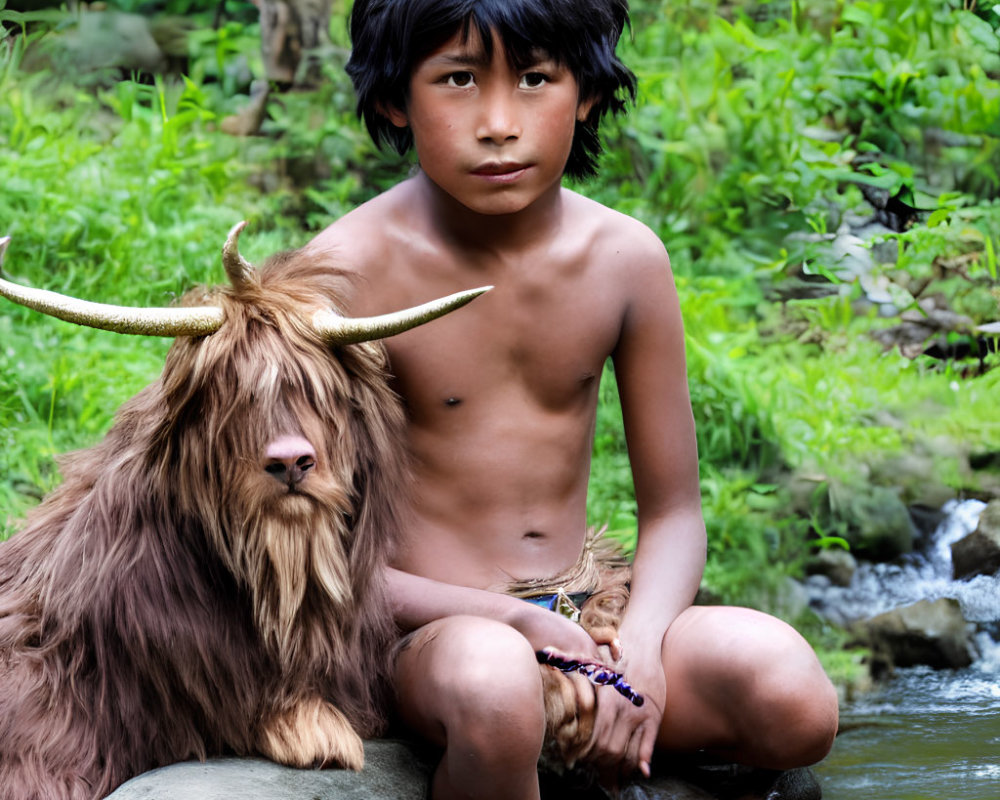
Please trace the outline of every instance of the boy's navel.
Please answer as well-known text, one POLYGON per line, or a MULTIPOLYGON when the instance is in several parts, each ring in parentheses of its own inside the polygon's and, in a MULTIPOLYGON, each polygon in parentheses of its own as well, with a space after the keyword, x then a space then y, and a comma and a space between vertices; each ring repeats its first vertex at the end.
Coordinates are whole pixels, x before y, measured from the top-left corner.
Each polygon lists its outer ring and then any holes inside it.
POLYGON ((452 396, 445 399, 443 404, 449 407, 454 407, 459 405, 462 403, 462 399, 457 397, 452 396))

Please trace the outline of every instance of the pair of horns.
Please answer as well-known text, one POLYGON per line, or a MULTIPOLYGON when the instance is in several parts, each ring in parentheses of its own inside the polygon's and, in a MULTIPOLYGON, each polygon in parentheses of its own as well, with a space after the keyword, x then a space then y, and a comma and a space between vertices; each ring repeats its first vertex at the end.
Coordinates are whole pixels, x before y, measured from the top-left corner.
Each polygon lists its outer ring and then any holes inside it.
MULTIPOLYGON (((144 308, 117 306, 81 300, 50 291, 22 286, 0 278, 0 294, 18 304, 71 323, 120 333, 167 337, 208 335, 218 330, 223 322, 223 310, 215 306, 176 308, 144 308)), ((483 287, 458 293, 411 308, 379 316, 360 318, 347 318, 328 310, 319 310, 314 314, 313 325, 321 337, 331 344, 352 344, 391 336, 428 322, 462 306, 493 287, 483 287)), ((246 223, 241 221, 231 229, 223 247, 223 265, 232 284, 239 289, 252 280, 253 267, 238 252, 238 238, 246 223)), ((0 238, 0 268, 10 236, 0 238)))

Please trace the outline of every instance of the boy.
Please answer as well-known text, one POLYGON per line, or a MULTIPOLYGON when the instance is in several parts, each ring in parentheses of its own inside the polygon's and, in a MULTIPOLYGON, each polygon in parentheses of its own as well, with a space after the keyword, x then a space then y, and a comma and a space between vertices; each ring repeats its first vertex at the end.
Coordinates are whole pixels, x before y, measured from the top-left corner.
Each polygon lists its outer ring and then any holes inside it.
POLYGON ((647 702, 638 708, 610 687, 594 688, 579 676, 574 686, 583 705, 596 702, 595 732, 583 756, 610 782, 648 768, 653 752, 709 750, 731 760, 778 769, 816 762, 828 752, 836 728, 837 696, 807 644, 783 622, 749 609, 691 607, 706 557, 694 431, 685 373, 682 324, 666 251, 645 226, 561 187, 562 175, 589 175, 599 150, 598 123, 634 92, 634 78, 613 53, 628 16, 626 0, 356 0, 352 18, 353 53, 348 67, 359 96, 359 109, 374 137, 402 151, 415 145, 420 172, 337 221, 307 246, 319 253, 336 249, 356 273, 348 311, 355 316, 379 312, 488 283, 496 287, 461 312, 386 341, 398 390, 407 402, 413 482, 408 523, 389 579, 398 621, 410 633, 397 659, 395 687, 401 721, 443 751, 431 786, 434 798, 538 798, 537 762, 543 742, 544 708, 535 652, 547 647, 565 657, 606 664, 624 675, 647 702), (578 561, 586 535, 586 495, 599 380, 608 356, 616 367, 638 507, 638 536, 628 609, 613 647, 599 647, 581 628, 558 614, 501 593, 513 581, 557 575, 578 561))

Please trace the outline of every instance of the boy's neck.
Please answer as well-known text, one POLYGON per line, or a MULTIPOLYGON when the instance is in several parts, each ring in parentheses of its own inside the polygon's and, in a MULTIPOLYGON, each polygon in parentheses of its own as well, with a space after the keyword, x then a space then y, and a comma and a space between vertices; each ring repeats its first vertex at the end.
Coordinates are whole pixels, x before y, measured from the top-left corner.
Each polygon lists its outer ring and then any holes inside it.
POLYGON ((421 171, 414 179, 432 225, 446 239, 462 250, 486 252, 496 254, 510 254, 529 250, 550 239, 558 229, 562 210, 562 186, 558 182, 528 206, 518 212, 506 214, 481 214, 468 208, 442 189, 421 171))

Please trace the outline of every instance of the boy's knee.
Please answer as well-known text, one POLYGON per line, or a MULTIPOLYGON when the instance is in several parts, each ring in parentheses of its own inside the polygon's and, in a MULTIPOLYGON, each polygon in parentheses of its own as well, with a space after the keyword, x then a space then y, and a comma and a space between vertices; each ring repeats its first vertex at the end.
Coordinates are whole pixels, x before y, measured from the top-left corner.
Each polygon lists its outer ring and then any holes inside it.
POLYGON ((785 648, 781 648, 770 663, 758 668, 762 670, 754 682, 754 703, 765 724, 756 727, 754 749, 761 766, 783 769, 812 764, 824 758, 832 747, 838 724, 838 699, 836 691, 810 648, 805 642, 792 639, 785 648))
POLYGON ((773 617, 745 609, 732 609, 723 614, 705 614, 700 633, 715 643, 713 657, 702 672, 705 682, 702 690, 716 696, 711 702, 728 720, 726 725, 735 737, 738 751, 756 766, 782 769, 816 763, 829 752, 836 734, 838 719, 838 700, 836 692, 810 646, 792 627, 773 617))
POLYGON ((529 748, 540 748, 544 727, 544 710, 540 674, 532 648, 520 633, 505 624, 479 617, 453 617, 436 631, 434 642, 435 651, 428 671, 426 691, 437 698, 441 721, 450 739, 457 736, 472 747, 495 747, 498 740, 518 740, 529 748))

